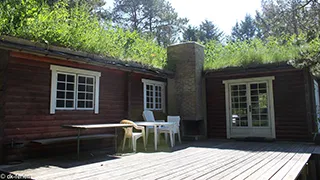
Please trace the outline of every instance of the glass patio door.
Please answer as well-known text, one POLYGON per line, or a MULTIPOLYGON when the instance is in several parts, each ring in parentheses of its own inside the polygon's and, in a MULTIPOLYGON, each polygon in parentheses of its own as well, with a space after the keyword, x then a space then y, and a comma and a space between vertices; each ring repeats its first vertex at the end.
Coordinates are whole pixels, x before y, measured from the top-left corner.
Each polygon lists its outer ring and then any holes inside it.
POLYGON ((270 111, 268 86, 268 82, 248 82, 246 83, 230 84, 229 88, 230 106, 230 121, 231 137, 272 137, 272 128, 270 125, 270 111))

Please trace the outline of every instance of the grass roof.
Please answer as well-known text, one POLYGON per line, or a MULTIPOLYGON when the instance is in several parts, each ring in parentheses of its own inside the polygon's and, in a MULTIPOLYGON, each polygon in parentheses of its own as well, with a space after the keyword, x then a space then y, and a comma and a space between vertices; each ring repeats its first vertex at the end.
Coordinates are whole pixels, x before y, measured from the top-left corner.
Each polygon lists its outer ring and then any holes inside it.
MULTIPOLYGON (((114 58, 129 62, 133 61, 149 67, 162 69, 167 67, 167 51, 151 39, 141 36, 140 33, 127 31, 113 26, 110 22, 101 22, 97 17, 93 16, 85 5, 70 7, 63 1, 59 1, 54 6, 50 6, 43 1, 35 0, 3 0, 0 4, 0 35, 7 35, 44 43, 70 48, 71 49, 114 58)), ((204 70, 217 69, 222 69, 228 67, 244 67, 253 64, 267 64, 292 60, 303 59, 307 59, 315 53, 319 53, 320 42, 319 37, 309 41, 306 35, 300 35, 298 36, 286 36, 279 38, 269 37, 267 40, 255 39, 251 41, 233 42, 225 44, 218 43, 214 41, 208 42, 205 46, 205 59, 204 70)))
POLYGON ((227 43, 226 45, 212 41, 206 44, 205 53, 205 59, 204 68, 207 70, 221 69, 229 67, 245 67, 254 64, 268 64, 293 60, 307 59, 313 56, 314 54, 319 52, 320 42, 319 38, 315 38, 311 40, 308 40, 307 35, 302 34, 298 36, 285 36, 278 38, 270 37, 264 41, 260 39, 255 39, 251 41, 240 41, 227 43))
POLYGON ((110 22, 101 22, 97 17, 93 16, 85 5, 70 7, 63 1, 59 1, 53 6, 49 6, 45 1, 33 0, 3 0, 0 4, 0 35, 7 35, 21 38, 43 43, 65 47, 76 50, 118 59, 125 61, 133 61, 144 65, 162 69, 166 64, 166 49, 159 46, 153 40, 142 36, 138 33, 128 31, 112 26, 110 22))

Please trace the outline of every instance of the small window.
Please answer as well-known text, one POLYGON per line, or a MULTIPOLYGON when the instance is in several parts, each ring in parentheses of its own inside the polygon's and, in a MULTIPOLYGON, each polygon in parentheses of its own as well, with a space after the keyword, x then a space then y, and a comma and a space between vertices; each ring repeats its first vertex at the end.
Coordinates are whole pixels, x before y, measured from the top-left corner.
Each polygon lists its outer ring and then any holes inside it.
POLYGON ((154 81, 150 80, 142 79, 142 81, 144 84, 144 109, 153 110, 160 110, 164 111, 165 99, 164 95, 165 93, 164 88, 165 84, 164 82, 154 81))
POLYGON ((72 68, 51 65, 52 75, 51 103, 50 112, 51 114, 55 114, 55 110, 93 110, 98 114, 99 102, 99 85, 100 73, 98 72, 91 71, 72 68))

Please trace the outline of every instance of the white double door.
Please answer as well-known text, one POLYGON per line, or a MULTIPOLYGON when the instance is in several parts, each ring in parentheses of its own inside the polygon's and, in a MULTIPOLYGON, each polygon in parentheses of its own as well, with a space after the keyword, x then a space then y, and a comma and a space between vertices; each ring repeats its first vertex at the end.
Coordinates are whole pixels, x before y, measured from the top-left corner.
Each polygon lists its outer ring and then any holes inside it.
POLYGON ((272 81, 259 81, 261 82, 256 82, 234 83, 228 84, 228 95, 229 99, 228 108, 229 110, 228 119, 229 137, 256 137, 275 138, 273 114, 273 108, 272 81))

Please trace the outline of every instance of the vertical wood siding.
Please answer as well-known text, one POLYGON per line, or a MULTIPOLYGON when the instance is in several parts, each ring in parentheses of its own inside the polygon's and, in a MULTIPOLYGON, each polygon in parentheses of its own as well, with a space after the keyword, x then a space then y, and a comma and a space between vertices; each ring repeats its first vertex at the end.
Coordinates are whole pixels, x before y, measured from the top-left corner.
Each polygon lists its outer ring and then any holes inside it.
POLYGON ((258 75, 248 74, 229 76, 224 75, 223 77, 213 76, 206 78, 207 105, 208 133, 208 138, 226 138, 226 120, 225 97, 225 89, 222 80, 259 77, 268 76, 275 76, 275 80, 273 81, 274 105, 275 115, 276 139, 295 140, 311 140, 311 135, 308 131, 307 115, 305 95, 305 84, 304 79, 305 73, 301 70, 291 70, 292 71, 258 73, 258 75))

